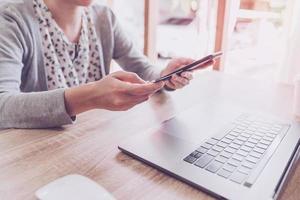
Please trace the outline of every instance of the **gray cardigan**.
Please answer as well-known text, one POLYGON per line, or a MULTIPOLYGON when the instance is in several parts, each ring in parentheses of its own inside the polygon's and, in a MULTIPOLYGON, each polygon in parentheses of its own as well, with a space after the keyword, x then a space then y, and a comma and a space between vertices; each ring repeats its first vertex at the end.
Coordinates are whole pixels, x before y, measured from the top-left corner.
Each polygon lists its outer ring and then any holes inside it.
MULTIPOLYGON (((24 0, 24 2, 7 4, 0 8, 0 128, 40 128, 55 127, 73 123, 65 108, 64 97, 64 93, 65 89, 60 89, 48 91, 46 81, 45 71, 42 54, 41 37, 38 24, 34 14, 32 0, 24 0)), ((107 75, 109 72, 109 67, 112 59, 115 59, 120 66, 125 70, 134 72, 141 76, 145 81, 159 77, 159 72, 155 67, 151 65, 143 55, 134 48, 132 43, 123 31, 110 9, 104 6, 92 6, 93 15, 97 33, 101 44, 101 60, 107 75)))

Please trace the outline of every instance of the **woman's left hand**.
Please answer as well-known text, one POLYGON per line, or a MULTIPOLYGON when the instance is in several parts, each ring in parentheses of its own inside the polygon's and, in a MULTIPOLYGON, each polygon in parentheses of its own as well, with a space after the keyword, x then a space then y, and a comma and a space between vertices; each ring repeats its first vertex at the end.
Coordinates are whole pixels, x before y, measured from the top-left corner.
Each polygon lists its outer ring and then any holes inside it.
MULTIPOLYGON (((180 89, 188 85, 193 78, 193 72, 191 71, 187 71, 185 72, 184 72, 179 75, 174 74, 171 79, 167 80, 165 83, 165 87, 168 89, 173 90, 180 89)), ((164 76, 186 65, 193 63, 195 60, 188 58, 176 58, 171 60, 165 69, 161 72, 161 76, 164 76)), ((199 69, 205 68, 213 64, 213 62, 209 62, 204 65, 200 65, 200 66, 196 68, 199 69)))

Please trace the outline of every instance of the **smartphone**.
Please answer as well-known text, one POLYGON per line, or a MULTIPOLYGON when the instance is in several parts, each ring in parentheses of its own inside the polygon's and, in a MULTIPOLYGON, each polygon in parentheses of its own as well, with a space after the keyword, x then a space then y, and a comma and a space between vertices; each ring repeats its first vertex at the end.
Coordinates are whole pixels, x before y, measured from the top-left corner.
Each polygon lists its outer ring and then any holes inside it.
POLYGON ((211 54, 205 57, 190 64, 182 67, 168 74, 153 81, 155 83, 162 81, 168 80, 169 79, 175 74, 179 75, 183 72, 187 71, 191 71, 195 69, 201 65, 203 65, 214 60, 215 59, 221 57, 223 53, 221 52, 218 52, 211 54))

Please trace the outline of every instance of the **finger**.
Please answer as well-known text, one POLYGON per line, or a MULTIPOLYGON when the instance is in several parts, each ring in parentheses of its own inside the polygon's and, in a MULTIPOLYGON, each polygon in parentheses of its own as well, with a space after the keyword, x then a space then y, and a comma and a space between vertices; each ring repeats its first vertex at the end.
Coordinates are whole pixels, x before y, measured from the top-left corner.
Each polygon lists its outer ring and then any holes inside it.
POLYGON ((179 77, 176 75, 175 75, 171 78, 170 82, 174 85, 175 89, 179 89, 182 88, 187 84, 189 84, 185 81, 187 81, 186 79, 179 77))
POLYGON ((172 90, 176 90, 176 86, 169 80, 167 82, 166 80, 165 86, 166 84, 167 88, 170 88, 172 90))
POLYGON ((179 58, 175 60, 177 61, 177 62, 183 65, 185 64, 189 64, 195 61, 194 59, 188 58, 179 58))
POLYGON ((173 82, 176 82, 184 86, 189 84, 189 80, 183 77, 176 75, 175 75, 171 78, 175 81, 173 82))
POLYGON ((171 69, 173 70, 183 66, 183 65, 187 65, 190 64, 195 61, 195 60, 188 58, 176 58, 172 60, 171 60, 169 64, 168 65, 170 68, 171 69))
POLYGON ((164 82, 159 82, 157 83, 136 84, 128 84, 127 89, 128 94, 129 94, 133 95, 138 96, 150 95, 156 92, 161 89, 164 85, 164 82))
POLYGON ((191 72, 184 72, 179 75, 184 78, 185 78, 190 81, 191 80, 193 79, 193 73, 191 72))
POLYGON ((175 80, 170 80, 170 82, 175 86, 172 88, 176 89, 180 89, 184 87, 184 85, 179 82, 175 80))
POLYGON ((126 82, 133 83, 137 83, 142 84, 147 83, 142 79, 135 73, 122 71, 119 71, 114 73, 111 75, 119 80, 126 82))

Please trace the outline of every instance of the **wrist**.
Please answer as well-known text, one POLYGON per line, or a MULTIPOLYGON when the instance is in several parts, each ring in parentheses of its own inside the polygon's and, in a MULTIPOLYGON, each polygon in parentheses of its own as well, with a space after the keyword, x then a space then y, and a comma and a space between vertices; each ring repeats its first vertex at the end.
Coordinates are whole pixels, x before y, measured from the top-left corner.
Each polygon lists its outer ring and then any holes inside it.
POLYGON ((74 116, 81 113, 92 109, 95 107, 93 101, 94 103, 94 93, 95 95, 94 88, 94 84, 92 83, 88 83, 90 84, 82 85, 77 87, 65 89, 65 103, 66 109, 67 111, 70 116, 74 116))

